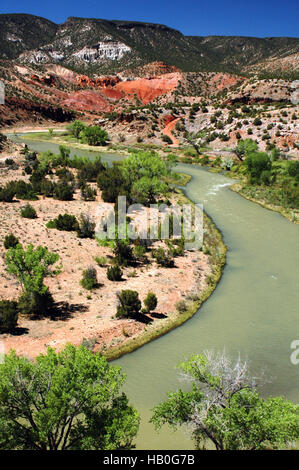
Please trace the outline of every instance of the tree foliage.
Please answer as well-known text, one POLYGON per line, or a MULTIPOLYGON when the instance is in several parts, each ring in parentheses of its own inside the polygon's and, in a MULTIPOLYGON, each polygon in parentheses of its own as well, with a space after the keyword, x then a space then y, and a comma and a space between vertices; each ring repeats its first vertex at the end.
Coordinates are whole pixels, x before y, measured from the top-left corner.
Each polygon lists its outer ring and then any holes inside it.
POLYGON ((47 247, 39 246, 35 249, 31 243, 25 249, 19 244, 14 248, 10 248, 5 256, 7 272, 11 274, 17 278, 25 292, 35 292, 40 294, 44 294, 49 290, 43 283, 44 279, 50 272, 49 267, 55 264, 59 260, 59 255, 54 253, 49 252, 47 247))
POLYGON ((106 145, 107 141, 109 140, 108 133, 103 129, 99 126, 95 125, 93 126, 85 127, 80 133, 80 138, 83 143, 87 143, 88 145, 97 146, 102 145, 102 146, 106 145))
POLYGON ((82 346, 78 348, 72 345, 67 345, 64 350, 58 353, 53 349, 49 348, 46 354, 39 355, 34 363, 25 358, 17 356, 13 351, 5 357, 5 362, 0 365, 0 448, 7 450, 98 450, 131 449, 139 427, 139 417, 137 412, 128 402, 128 398, 120 391, 125 379, 119 367, 108 365, 106 359, 99 354, 94 354, 82 346))
POLYGON ((119 318, 136 318, 140 312, 141 306, 141 302, 138 295, 138 291, 128 290, 122 290, 121 293, 117 294, 118 299, 119 303, 117 310, 116 316, 119 318))
POLYGON ((179 390, 168 395, 168 400, 155 407, 152 421, 158 429, 166 423, 174 427, 186 424, 198 449, 205 447, 207 441, 212 442, 217 450, 257 450, 271 447, 275 449, 286 445, 299 437, 298 416, 299 407, 281 397, 262 398, 257 390, 258 379, 250 377, 247 364, 239 359, 234 363, 229 359, 225 353, 216 353, 207 352, 203 354, 191 356, 189 360, 179 365, 183 373, 183 377, 192 388, 188 391, 179 390))

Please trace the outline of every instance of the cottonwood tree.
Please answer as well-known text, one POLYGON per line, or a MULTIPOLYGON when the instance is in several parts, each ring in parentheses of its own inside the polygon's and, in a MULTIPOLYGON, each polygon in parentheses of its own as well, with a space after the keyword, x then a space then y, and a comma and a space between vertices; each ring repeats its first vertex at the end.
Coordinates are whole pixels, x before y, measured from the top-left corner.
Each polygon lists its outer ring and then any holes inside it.
POLYGON ((53 301, 48 288, 44 283, 44 278, 48 275, 58 274, 59 268, 51 270, 50 267, 54 265, 59 259, 59 254, 49 252, 48 247, 39 246, 35 249, 31 243, 25 249, 20 243, 14 248, 10 248, 5 256, 7 272, 11 274, 17 278, 21 285, 23 292, 19 300, 19 308, 22 314, 38 314, 43 313, 52 307, 53 301))
POLYGON ((109 365, 104 357, 99 354, 94 354, 82 346, 67 345, 64 350, 58 353, 53 349, 49 348, 46 354, 40 354, 33 363, 26 358, 17 356, 13 351, 5 357, 4 363, 0 365, 0 448, 4 450, 98 450, 131 449, 139 427, 139 417, 137 412, 128 402, 128 397, 120 391, 125 379, 119 367, 109 365))
POLYGON ((239 140, 237 146, 232 150, 240 161, 243 161, 245 157, 249 154, 253 152, 257 152, 258 146, 257 142, 251 139, 246 139, 242 140, 239 140))
POLYGON ((204 354, 191 356, 189 360, 178 365, 182 372, 182 377, 189 385, 190 391, 179 390, 168 395, 168 400, 155 407, 152 421, 158 430, 165 423, 175 427, 182 425, 186 425, 192 436, 198 449, 205 448, 207 442, 213 443, 217 450, 253 450, 269 448, 277 448, 287 445, 290 441, 294 441, 299 438, 298 416, 299 406, 281 397, 262 398, 257 390, 257 386, 262 382, 261 378, 249 376, 248 363, 241 361, 240 357, 234 362, 224 353, 205 352, 204 354))
POLYGON ((191 144, 196 151, 198 155, 201 155, 200 148, 206 145, 208 141, 208 137, 206 132, 202 130, 201 131, 195 132, 190 132, 187 137, 186 139, 187 143, 191 144))

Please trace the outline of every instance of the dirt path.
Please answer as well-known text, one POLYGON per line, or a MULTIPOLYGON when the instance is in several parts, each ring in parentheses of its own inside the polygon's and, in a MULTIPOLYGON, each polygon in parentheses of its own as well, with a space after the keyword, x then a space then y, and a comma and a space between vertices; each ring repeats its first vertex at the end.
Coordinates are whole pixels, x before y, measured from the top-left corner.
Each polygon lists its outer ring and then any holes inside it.
POLYGON ((169 136, 172 141, 172 145, 174 146, 178 146, 179 144, 178 138, 177 140, 172 133, 172 131, 175 127, 176 123, 181 119, 179 118, 175 118, 166 125, 162 132, 163 134, 169 136))

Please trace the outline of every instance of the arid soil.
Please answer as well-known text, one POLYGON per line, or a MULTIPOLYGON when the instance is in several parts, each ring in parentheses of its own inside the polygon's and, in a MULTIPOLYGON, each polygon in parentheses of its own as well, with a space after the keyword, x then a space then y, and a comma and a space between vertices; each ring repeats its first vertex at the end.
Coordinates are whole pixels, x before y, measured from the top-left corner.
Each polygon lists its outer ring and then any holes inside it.
POLYGON ((172 119, 171 120, 167 119, 165 127, 162 132, 163 134, 169 136, 172 141, 172 145, 177 146, 179 145, 179 142, 177 138, 175 137, 174 136, 172 132, 175 127, 176 123, 181 119, 179 118, 174 118, 171 116, 172 119))
MULTIPOLYGON (((0 299, 17 299, 21 291, 19 283, 6 272, 4 259, 5 251, 3 244, 4 237, 12 232, 24 246, 28 244, 47 246, 49 250, 59 254, 62 271, 58 276, 46 278, 46 282, 60 310, 55 318, 32 319, 24 317, 19 318, 18 327, 13 334, 2 334, 1 338, 7 351, 12 348, 20 354, 31 357, 45 351, 48 346, 60 349, 68 342, 78 345, 82 343, 83 339, 87 340, 90 347, 96 350, 105 350, 124 343, 157 324, 174 315, 176 302, 192 293, 199 292, 206 287, 206 277, 210 272, 208 256, 200 252, 186 252, 185 256, 176 258, 174 268, 160 268, 152 261, 145 266, 124 268, 124 280, 120 282, 109 281, 106 276, 106 267, 100 267, 95 264, 94 257, 101 256, 111 257, 110 247, 100 247, 95 239, 79 239, 75 232, 65 232, 46 228, 46 223, 60 214, 68 213, 78 216, 83 212, 95 216, 101 200, 99 195, 96 201, 86 202, 80 199, 80 194, 76 193, 73 201, 68 202, 45 198, 29 202, 37 211, 38 219, 25 219, 20 216, 20 210, 28 201, 15 201, 11 203, 0 203, 0 299), (124 289, 137 290, 142 301, 150 290, 155 292, 158 298, 157 310, 149 316, 145 316, 146 322, 131 320, 119 320, 114 318, 117 303, 116 292, 124 289), (98 288, 92 292, 84 290, 80 284, 83 269, 91 265, 96 267, 99 284, 98 288), (135 269, 134 277, 130 277, 135 269)), ((21 169, 8 170, 1 161, 0 176, 0 186, 9 180, 26 179, 21 169)), ((18 154, 16 161, 21 161, 23 157, 18 154)))

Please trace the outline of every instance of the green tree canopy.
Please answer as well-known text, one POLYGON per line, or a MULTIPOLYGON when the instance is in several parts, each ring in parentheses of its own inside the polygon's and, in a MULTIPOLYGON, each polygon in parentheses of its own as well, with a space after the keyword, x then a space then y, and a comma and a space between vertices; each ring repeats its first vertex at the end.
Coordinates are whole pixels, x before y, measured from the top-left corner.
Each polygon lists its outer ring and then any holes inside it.
POLYGON ((95 125, 94 126, 86 127, 80 132, 80 138, 83 143, 88 143, 88 145, 98 146, 99 145, 106 145, 107 140, 109 140, 108 133, 103 129, 99 126, 95 125))
POLYGON ((55 264, 59 260, 59 255, 54 253, 49 252, 48 247, 39 246, 35 249, 31 243, 25 249, 20 243, 14 248, 10 248, 5 256, 7 272, 15 276, 21 284, 23 290, 29 292, 35 292, 41 294, 41 295, 46 293, 48 289, 43 283, 44 278, 50 273, 49 267, 55 264))
POLYGON ((269 448, 280 448, 299 438, 298 416, 299 406, 281 397, 262 398, 257 391, 257 380, 250 377, 247 364, 238 359, 234 364, 224 353, 208 353, 191 356, 189 360, 179 365, 184 377, 191 388, 187 391, 179 390, 168 395, 168 400, 155 407, 152 421, 158 429, 165 423, 175 427, 185 424, 191 432, 197 448, 205 448, 207 441, 213 443, 217 450, 255 450, 269 448))
POLYGON ((267 172, 271 170, 272 164, 270 159, 266 152, 252 152, 247 155, 244 163, 246 167, 249 178, 249 183, 255 183, 259 184, 261 180, 262 173, 267 172))
POLYGON ((34 363, 25 358, 17 356, 13 351, 5 357, 4 363, 0 365, 0 448, 6 450, 98 450, 131 449, 139 427, 139 417, 137 412, 128 402, 128 398, 120 391, 125 379, 119 367, 108 365, 106 359, 99 354, 94 354, 82 346, 78 348, 72 345, 67 345, 64 350, 58 353, 53 349, 49 348, 46 354, 39 355, 34 363))
POLYGON ((243 140, 239 140, 237 145, 234 150, 234 152, 241 161, 242 161, 244 157, 246 157, 249 153, 256 152, 258 148, 258 146, 257 142, 251 139, 248 138, 243 140))
POLYGON ((156 152, 139 152, 131 155, 124 161, 121 167, 122 172, 126 180, 130 182, 131 190, 131 195, 132 201, 144 204, 154 203, 157 197, 164 195, 168 189, 168 187, 166 183, 162 181, 162 178, 168 174, 169 170, 168 166, 160 157, 156 152))
POLYGON ((76 138, 78 139, 80 135, 81 131, 83 131, 84 130, 86 126, 83 122, 79 120, 75 120, 75 121, 67 126, 67 128, 68 132, 76 138))

